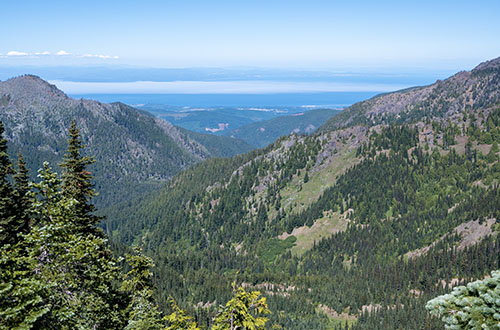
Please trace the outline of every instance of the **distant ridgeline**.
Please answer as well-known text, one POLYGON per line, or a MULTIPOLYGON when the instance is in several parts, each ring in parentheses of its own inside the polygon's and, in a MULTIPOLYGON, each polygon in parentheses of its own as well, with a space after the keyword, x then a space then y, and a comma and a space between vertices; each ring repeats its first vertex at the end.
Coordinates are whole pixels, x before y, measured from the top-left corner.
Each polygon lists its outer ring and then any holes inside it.
POLYGON ((423 308, 427 301, 461 283, 484 277, 492 270, 500 268, 500 223, 500 169, 498 144, 500 140, 500 58, 481 64, 470 72, 462 72, 431 85, 380 95, 366 101, 355 104, 331 119, 312 135, 291 135, 283 137, 264 149, 227 159, 211 159, 198 164, 177 175, 158 192, 145 196, 133 203, 121 203, 107 209, 104 225, 115 241, 130 245, 140 245, 154 260, 158 299, 161 308, 167 309, 167 296, 172 295, 201 325, 208 325, 219 303, 230 298, 231 282, 235 280, 248 288, 259 289, 268 299, 271 323, 286 329, 443 329, 444 323, 423 308))
POLYGON ((227 157, 251 150, 251 146, 240 140, 195 133, 180 129, 143 111, 138 110, 121 103, 106 104, 90 100, 76 100, 69 97, 52 85, 35 76, 27 75, 0 82, 0 121, 4 122, 11 155, 15 155, 21 149, 33 177, 44 161, 48 161, 59 171, 57 165, 61 160, 66 141, 70 121, 75 119, 82 132, 82 137, 87 147, 85 152, 96 157, 97 162, 88 169, 95 175, 96 187, 101 194, 95 200, 100 205, 108 205, 133 197, 150 190, 180 171, 199 161, 212 157, 227 157))
POLYGON ((258 148, 263 148, 270 144, 280 137, 294 133, 301 134, 310 134, 332 117, 340 112, 340 110, 330 109, 316 109, 285 116, 282 116, 268 120, 249 124, 242 127, 230 130, 224 130, 218 133, 227 136, 238 138, 258 148))

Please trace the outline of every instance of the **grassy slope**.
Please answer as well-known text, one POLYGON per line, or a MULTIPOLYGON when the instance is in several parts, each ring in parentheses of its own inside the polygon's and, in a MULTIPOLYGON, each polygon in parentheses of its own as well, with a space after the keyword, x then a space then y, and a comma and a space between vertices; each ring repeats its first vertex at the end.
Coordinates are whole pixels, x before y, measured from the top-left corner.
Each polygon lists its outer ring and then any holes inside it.
POLYGON ((333 159, 333 161, 324 168, 317 172, 309 172, 309 180, 306 184, 304 181, 305 173, 303 172, 292 181, 280 192, 282 197, 282 204, 287 212, 291 214, 298 213, 315 201, 320 197, 324 190, 334 185, 337 177, 344 173, 349 168, 357 163, 354 150, 349 151, 345 149, 339 152, 340 156, 333 159))
POLYGON ((296 240, 294 245, 291 249, 292 255, 301 255, 305 252, 313 247, 315 243, 320 241, 321 239, 326 238, 337 232, 344 231, 347 229, 348 219, 343 215, 341 215, 337 212, 328 211, 324 213, 324 217, 316 220, 311 227, 305 226, 295 228, 290 235, 284 233, 278 237, 281 239, 288 239, 295 236, 296 240))

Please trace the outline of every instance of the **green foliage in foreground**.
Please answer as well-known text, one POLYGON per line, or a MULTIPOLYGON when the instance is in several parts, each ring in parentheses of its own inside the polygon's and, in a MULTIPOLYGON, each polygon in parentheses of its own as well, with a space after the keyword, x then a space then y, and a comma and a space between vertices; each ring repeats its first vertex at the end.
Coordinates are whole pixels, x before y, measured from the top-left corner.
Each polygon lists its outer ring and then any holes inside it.
MULTIPOLYGON (((65 169, 61 180, 45 162, 43 168, 39 170, 39 182, 27 184, 25 167, 21 159, 16 173, 6 153, 5 140, 0 137, 0 218, 5 220, 0 223, 0 330, 15 329, 123 329, 131 330, 148 329, 197 329, 197 325, 172 301, 174 312, 167 317, 163 316, 154 299, 152 260, 142 255, 140 250, 126 256, 128 273, 122 273, 122 259, 114 257, 104 233, 96 227, 98 219, 92 212, 94 208, 90 201, 94 193, 91 182, 91 176, 85 167, 92 162, 91 158, 81 156, 82 145, 78 130, 74 124, 71 128, 68 152, 61 167, 65 169), (12 179, 16 184, 11 186, 12 179)), ((239 288, 233 299, 224 307, 216 321, 217 329, 231 329, 225 324, 224 314, 234 302, 236 307, 230 310, 231 316, 243 321, 246 329, 261 329, 268 319, 257 316, 268 312, 265 298, 260 297, 259 291, 249 293, 239 288), (240 300, 245 308, 241 309, 240 300)), ((0 134, 4 127, 0 124, 0 134)))
POLYGON ((265 325, 269 319, 260 315, 270 314, 266 301, 266 298, 260 296, 260 291, 254 291, 248 294, 242 287, 236 289, 234 282, 233 284, 233 289, 235 297, 226 303, 219 313, 212 328, 214 330, 221 330, 228 329, 232 330, 239 329, 257 330, 261 329, 265 329, 265 325))
POLYGON ((175 300, 171 297, 169 297, 169 301, 171 305, 173 312, 165 317, 170 324, 170 326, 166 329, 169 330, 185 329, 188 330, 199 330, 197 323, 193 321, 193 317, 186 315, 186 312, 180 308, 175 300))
POLYGON ((446 294, 433 299, 428 302, 426 306, 427 310, 432 314, 442 316, 446 329, 496 329, 500 328, 500 271, 493 271, 490 278, 482 280, 475 281, 464 286, 455 287, 451 294, 446 294))

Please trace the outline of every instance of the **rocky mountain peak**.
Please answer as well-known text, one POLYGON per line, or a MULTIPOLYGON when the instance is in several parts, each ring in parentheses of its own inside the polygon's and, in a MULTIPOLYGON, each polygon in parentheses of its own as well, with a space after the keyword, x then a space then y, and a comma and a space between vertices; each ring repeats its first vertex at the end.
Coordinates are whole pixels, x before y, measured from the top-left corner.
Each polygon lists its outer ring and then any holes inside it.
POLYGON ((68 97, 65 93, 58 89, 55 85, 51 84, 39 77, 31 74, 24 75, 12 78, 4 82, 0 82, 0 94, 8 94, 12 97, 29 98, 37 98, 41 96, 53 98, 62 98, 67 99, 68 97))
POLYGON ((471 71, 474 73, 475 72, 489 70, 500 70, 500 57, 481 63, 471 71))

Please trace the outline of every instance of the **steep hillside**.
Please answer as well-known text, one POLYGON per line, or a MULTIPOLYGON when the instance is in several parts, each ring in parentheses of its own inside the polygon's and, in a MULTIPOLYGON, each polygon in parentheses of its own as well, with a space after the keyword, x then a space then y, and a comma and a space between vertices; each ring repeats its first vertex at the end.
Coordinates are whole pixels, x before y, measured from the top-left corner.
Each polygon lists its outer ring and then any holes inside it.
POLYGON ((294 133, 301 134, 311 134, 327 120, 340 112, 340 110, 328 109, 317 109, 286 116, 282 116, 268 120, 246 125, 242 127, 228 131, 224 130, 221 134, 241 139, 254 146, 260 148, 264 147, 275 141, 277 138, 294 133))
POLYGON ((230 159, 209 160, 181 173, 158 193, 109 210, 106 228, 116 240, 129 244, 140 244, 156 260, 160 302, 171 293, 203 323, 217 301, 224 301, 233 279, 249 287, 261 289, 268 297, 274 322, 287 329, 328 329, 349 324, 357 329, 438 329, 443 327, 441 321, 428 315, 423 306, 427 300, 461 282, 486 275, 488 271, 499 267, 500 172, 499 154, 500 132, 500 72, 498 59, 480 65, 471 72, 462 72, 437 84, 379 96, 351 107, 334 117, 316 134, 309 136, 292 135, 281 138, 265 149, 230 159))
POLYGON ((244 142, 226 138, 206 137, 200 134, 193 135, 147 113, 120 103, 106 104, 90 100, 76 100, 68 97, 61 91, 36 76, 27 75, 0 82, 0 119, 5 125, 11 152, 16 153, 21 150, 34 174, 44 160, 48 160, 56 168, 61 159, 67 137, 67 130, 72 119, 75 119, 87 146, 86 152, 95 156, 97 163, 92 167, 97 187, 101 194, 97 200, 103 204, 108 204, 140 192, 146 191, 190 165, 213 156, 230 156, 250 149, 244 142))

